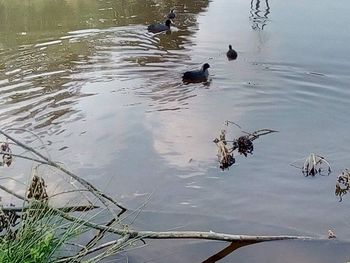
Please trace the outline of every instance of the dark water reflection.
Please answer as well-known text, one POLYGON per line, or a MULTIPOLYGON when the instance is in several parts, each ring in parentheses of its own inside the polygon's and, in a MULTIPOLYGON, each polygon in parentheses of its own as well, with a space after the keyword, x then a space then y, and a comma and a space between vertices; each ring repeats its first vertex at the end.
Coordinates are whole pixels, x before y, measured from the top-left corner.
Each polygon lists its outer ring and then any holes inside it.
MULTIPOLYGON (((341 204, 334 195, 335 176, 349 166, 348 106, 350 78, 348 72, 350 57, 346 43, 350 42, 350 34, 346 28, 350 6, 345 0, 301 3, 293 1, 275 2, 261 0, 248 2, 226 0, 204 1, 148 1, 66 0, 0 1, 0 117, 2 128, 25 128, 35 131, 49 146, 51 155, 132 208, 136 208, 153 192, 147 209, 160 213, 166 211, 196 215, 191 220, 203 228, 216 230, 221 226, 230 232, 290 234, 294 233, 317 236, 324 236, 331 227, 340 239, 349 240, 349 203, 346 196, 341 204), (219 172, 216 156, 216 146, 211 142, 218 134, 225 120, 235 121, 249 131, 265 128, 277 129, 279 133, 257 140, 253 156, 249 158, 237 157, 237 164, 226 172, 219 172), (305 178, 288 164, 311 153, 323 154, 332 163, 334 174, 323 178, 305 178), (181 75, 184 71, 197 68, 205 62, 210 63, 210 86, 198 84, 183 85, 181 75), (175 29, 169 34, 152 34, 146 31, 146 25, 164 20, 171 7, 176 9, 175 29), (225 54, 230 43, 238 52, 238 60, 228 62, 225 54), (211 220, 211 214, 223 220, 235 220, 237 228, 227 228, 230 224, 211 220), (243 226, 237 222, 249 222, 249 227, 243 226), (198 217, 205 221, 202 226, 198 217)), ((5 171, 22 182, 26 176, 16 165, 5 171)), ((224 247, 219 245, 212 249, 212 255, 224 247)), ((159 223, 158 228, 171 227, 159 223)), ((196 253, 208 250, 200 247, 196 253)), ((184 258, 192 253, 187 251, 184 258)), ((9 186, 15 188, 13 181, 9 186)))
POLYGON ((251 14, 250 18, 252 22, 252 29, 255 30, 263 30, 267 23, 269 18, 270 13, 271 13, 269 4, 268 0, 260 1, 262 0, 251 0, 251 7, 250 14, 251 14))

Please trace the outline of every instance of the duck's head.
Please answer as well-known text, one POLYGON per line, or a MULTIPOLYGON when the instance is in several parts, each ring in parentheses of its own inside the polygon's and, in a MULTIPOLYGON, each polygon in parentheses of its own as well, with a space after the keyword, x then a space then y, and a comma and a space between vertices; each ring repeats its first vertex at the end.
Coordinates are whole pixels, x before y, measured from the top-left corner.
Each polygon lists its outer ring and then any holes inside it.
POLYGON ((170 12, 170 13, 174 13, 175 9, 171 9, 170 12))
POLYGON ((171 24, 172 24, 170 19, 167 19, 165 23, 166 26, 170 28, 171 24))
POLYGON ((203 71, 208 70, 206 69, 210 68, 210 65, 207 63, 205 63, 202 67, 203 71))
POLYGON ((229 45, 229 50, 232 50, 232 45, 229 45))

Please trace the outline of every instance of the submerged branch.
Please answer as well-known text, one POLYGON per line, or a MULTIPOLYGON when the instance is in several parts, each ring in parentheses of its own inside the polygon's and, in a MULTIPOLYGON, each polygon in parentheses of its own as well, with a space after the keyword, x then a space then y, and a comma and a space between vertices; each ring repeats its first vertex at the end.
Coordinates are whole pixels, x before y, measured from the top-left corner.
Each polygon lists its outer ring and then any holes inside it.
MULTIPOLYGON (((99 240, 101 240, 107 231, 105 230, 99 230, 99 231, 86 245, 87 248, 89 249, 95 246, 99 240)), ((114 218, 108 222, 105 226, 108 227, 112 226, 112 225, 116 220, 116 218, 114 218)))
MULTIPOLYGON (((61 258, 53 262, 56 263, 73 262, 78 259, 86 256, 93 253, 106 248, 113 246, 117 246, 119 247, 126 243, 130 239, 130 235, 126 235, 124 236, 123 236, 119 239, 107 242, 96 247, 92 248, 88 250, 84 250, 78 254, 70 257, 61 258)), ((85 262, 93 262, 94 258, 87 261, 85 262)))
POLYGON ((7 188, 1 185, 0 184, 0 189, 14 196, 19 199, 23 200, 24 201, 28 201, 28 199, 23 196, 22 196, 7 188))
POLYGON ((69 190, 61 192, 56 193, 49 196, 48 198, 50 198, 50 199, 57 196, 70 193, 85 192, 91 192, 87 189, 75 189, 73 190, 69 190))
POLYGON ((113 199, 113 198, 103 193, 90 183, 84 179, 76 175, 50 159, 39 152, 33 148, 19 141, 6 133, 0 129, 0 134, 1 134, 15 143, 19 146, 31 152, 37 156, 38 157, 44 160, 46 162, 40 161, 40 162, 56 168, 60 170, 74 179, 93 193, 105 206, 113 215, 115 213, 110 209, 106 200, 110 201, 112 203, 118 207, 122 211, 116 216, 119 216, 128 210, 113 199))
POLYGON ((224 258, 231 253, 241 247, 257 243, 262 242, 264 241, 255 241, 257 242, 251 241, 244 241, 237 243, 238 242, 233 242, 228 246, 223 249, 217 253, 213 255, 201 263, 211 263, 216 262, 224 258))

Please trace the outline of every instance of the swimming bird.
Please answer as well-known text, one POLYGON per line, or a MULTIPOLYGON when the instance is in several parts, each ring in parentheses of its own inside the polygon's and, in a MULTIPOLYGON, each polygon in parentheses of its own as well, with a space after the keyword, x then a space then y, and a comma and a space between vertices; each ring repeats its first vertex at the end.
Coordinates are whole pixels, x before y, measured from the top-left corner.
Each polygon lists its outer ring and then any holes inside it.
POLYGON ((168 13, 167 18, 170 19, 174 19, 176 17, 176 13, 174 11, 176 10, 173 9, 168 13))
POLYGON ((148 31, 152 32, 153 33, 157 33, 165 31, 169 31, 170 29, 171 24, 171 20, 169 19, 167 19, 164 24, 152 24, 147 27, 148 31))
POLYGON ((207 81, 209 75, 208 68, 210 68, 210 65, 207 63, 205 63, 200 70, 188 71, 184 73, 182 78, 184 82, 203 82, 207 81))
POLYGON ((235 60, 237 57, 237 52, 234 50, 233 50, 231 45, 229 45, 229 49, 226 54, 228 59, 231 60, 235 60))

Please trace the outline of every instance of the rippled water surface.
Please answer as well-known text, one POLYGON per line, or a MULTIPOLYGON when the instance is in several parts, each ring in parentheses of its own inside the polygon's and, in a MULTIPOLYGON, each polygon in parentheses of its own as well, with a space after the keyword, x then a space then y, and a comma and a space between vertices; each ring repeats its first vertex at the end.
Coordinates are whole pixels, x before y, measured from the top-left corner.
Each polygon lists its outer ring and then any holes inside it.
MULTIPOLYGON (((327 1, 221 0, 168 1, 120 0, 67 0, 47 1, 0 0, 0 119, 2 129, 25 128, 41 136, 54 159, 63 162, 71 169, 122 201, 128 207, 137 208, 153 193, 145 208, 160 216, 164 213, 193 215, 191 226, 201 225, 205 229, 249 233, 279 234, 300 234, 321 237, 327 234, 328 229, 333 229, 341 240, 350 241, 350 198, 346 195, 341 203, 334 195, 336 175, 350 166, 349 108, 350 88, 350 53, 348 47, 350 32, 347 27, 350 5, 347 0, 327 1), (215 144, 211 141, 219 134, 225 120, 231 120, 250 131, 267 128, 280 131, 256 140, 254 154, 248 157, 237 156, 237 164, 222 172, 218 167, 215 144), (307 178, 289 163, 307 156, 310 152, 320 153, 331 162, 333 170, 331 176, 307 178), (210 83, 184 85, 180 77, 184 71, 200 67, 205 62, 210 64, 210 83), (171 33, 155 34, 147 32, 146 25, 162 20, 172 7, 178 12, 171 33), (228 61, 225 54, 230 43, 238 52, 238 60, 228 61), (232 227, 230 221, 249 222, 249 227, 232 227)), ((1 172, 10 171, 18 180, 27 180, 25 175, 16 173, 16 167, 1 172)), ((157 227, 162 230, 178 227, 175 221, 157 227)), ((239 129, 232 127, 231 136, 238 135, 239 129)), ((244 252, 238 262, 246 262, 244 252)), ((191 262, 203 260, 203 256, 198 259, 191 257, 191 262)), ((18 137, 24 136, 23 132, 17 132, 18 137)), ((249 262, 259 262, 248 258, 249 262)))

